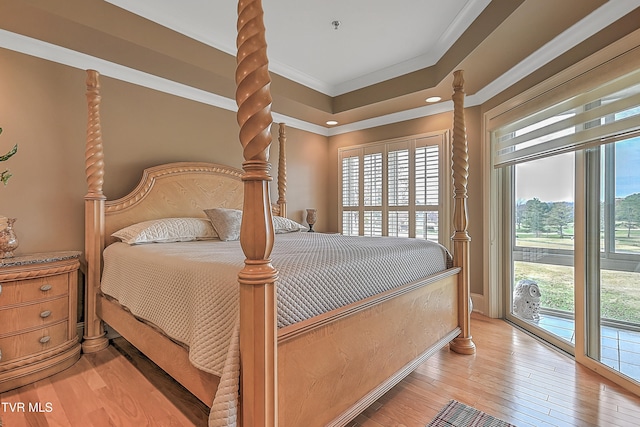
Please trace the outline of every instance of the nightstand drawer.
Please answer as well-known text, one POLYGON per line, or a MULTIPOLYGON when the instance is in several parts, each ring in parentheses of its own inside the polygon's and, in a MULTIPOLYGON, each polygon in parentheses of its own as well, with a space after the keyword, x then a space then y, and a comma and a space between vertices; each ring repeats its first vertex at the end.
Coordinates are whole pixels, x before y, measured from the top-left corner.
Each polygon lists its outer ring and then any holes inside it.
POLYGON ((57 275, 0 283, 0 306, 12 305, 19 303, 33 301, 45 298, 50 298, 67 294, 68 290, 68 274, 57 275))
POLYGON ((0 336, 25 329, 35 327, 43 326, 63 320, 68 318, 69 311, 68 298, 63 297, 54 300, 16 307, 0 309, 0 324, 2 327, 0 330, 0 336))
POLYGON ((0 338, 0 349, 1 353, 0 364, 0 370, 3 363, 22 356, 30 355, 53 348, 67 341, 68 322, 67 321, 30 332, 4 338, 0 338))

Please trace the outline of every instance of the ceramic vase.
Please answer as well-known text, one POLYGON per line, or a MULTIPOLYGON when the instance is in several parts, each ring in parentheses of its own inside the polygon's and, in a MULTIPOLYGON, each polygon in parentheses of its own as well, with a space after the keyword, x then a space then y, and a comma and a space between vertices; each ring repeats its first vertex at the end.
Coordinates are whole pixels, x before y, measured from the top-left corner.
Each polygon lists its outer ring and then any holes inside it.
POLYGON ((15 218, 7 218, 7 224, 6 228, 0 231, 0 259, 10 258, 14 256, 14 251, 18 246, 18 240, 14 230, 13 226, 16 220, 15 218))

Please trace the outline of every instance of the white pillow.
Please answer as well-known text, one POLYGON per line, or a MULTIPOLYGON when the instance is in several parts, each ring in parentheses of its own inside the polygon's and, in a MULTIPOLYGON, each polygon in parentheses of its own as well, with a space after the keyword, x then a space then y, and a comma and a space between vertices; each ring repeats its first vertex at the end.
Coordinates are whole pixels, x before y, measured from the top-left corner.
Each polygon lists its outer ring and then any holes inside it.
MULTIPOLYGON (((240 232, 242 217, 242 210, 220 208, 203 210, 209 218, 220 239, 224 241, 234 240, 238 240, 240 236, 240 232)), ((276 234, 296 232, 308 229, 296 222, 287 218, 279 216, 273 216, 274 231, 276 234)))
POLYGON ((294 221, 284 217, 278 216, 273 216, 274 229, 276 234, 302 231, 306 231, 307 229, 306 227, 294 221))
POLYGON ((154 242, 158 243, 169 242, 177 242, 214 239, 218 237, 210 221, 204 218, 165 218, 163 219, 151 220, 131 225, 112 234, 112 236, 118 238, 122 241, 129 244, 148 243, 154 242))

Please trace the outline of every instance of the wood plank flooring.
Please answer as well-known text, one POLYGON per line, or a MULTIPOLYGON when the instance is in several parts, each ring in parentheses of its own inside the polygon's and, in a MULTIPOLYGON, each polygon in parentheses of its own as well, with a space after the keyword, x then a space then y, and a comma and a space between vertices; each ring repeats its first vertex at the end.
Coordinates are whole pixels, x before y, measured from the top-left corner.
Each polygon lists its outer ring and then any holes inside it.
MULTIPOLYGON (((502 321, 474 315, 471 328, 479 352, 474 356, 462 356, 444 349, 431 358, 354 420, 349 426, 378 427, 424 427, 450 399, 455 399, 522 427, 531 426, 640 426, 640 397, 635 396, 570 359, 502 321)), ((208 408, 187 392, 120 338, 105 351, 84 356, 71 368, 54 376, 31 385, 0 394, 0 427, 50 426, 95 427, 108 426, 206 426, 208 408), (20 402, 25 405, 24 412, 20 410, 20 402)))

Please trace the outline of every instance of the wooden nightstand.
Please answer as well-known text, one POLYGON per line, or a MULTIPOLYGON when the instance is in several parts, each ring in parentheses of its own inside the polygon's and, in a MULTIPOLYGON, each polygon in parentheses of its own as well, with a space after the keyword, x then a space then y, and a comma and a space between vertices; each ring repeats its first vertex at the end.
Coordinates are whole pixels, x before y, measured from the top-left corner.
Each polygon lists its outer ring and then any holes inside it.
POLYGON ((74 251, 42 253, 0 260, 0 393, 41 379, 66 369, 80 358, 80 345, 76 329, 77 315, 77 291, 79 260, 80 252, 74 251))

